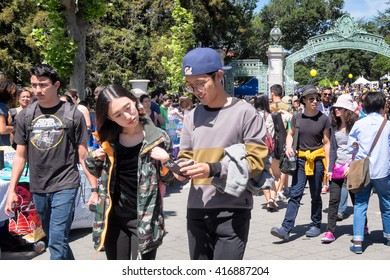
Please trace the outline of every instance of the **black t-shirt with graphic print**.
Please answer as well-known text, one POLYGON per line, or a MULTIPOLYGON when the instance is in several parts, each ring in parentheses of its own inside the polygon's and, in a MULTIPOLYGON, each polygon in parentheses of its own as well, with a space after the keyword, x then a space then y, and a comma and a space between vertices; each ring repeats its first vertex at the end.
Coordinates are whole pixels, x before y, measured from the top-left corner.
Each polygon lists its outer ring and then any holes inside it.
MULTIPOLYGON (((65 189, 76 188, 79 186, 80 177, 77 165, 78 159, 76 156, 75 148, 67 132, 63 129, 55 129, 61 127, 65 118, 64 114, 65 104, 62 100, 59 104, 51 108, 43 108, 38 105, 34 113, 32 124, 32 129, 29 133, 29 139, 27 139, 27 125, 25 119, 26 108, 17 115, 16 122, 16 128, 14 142, 18 145, 27 145, 30 177, 30 191, 34 193, 49 193, 65 189)), ((82 143, 86 143, 88 139, 88 133, 84 117, 79 110, 75 110, 73 125, 76 146, 82 143)))

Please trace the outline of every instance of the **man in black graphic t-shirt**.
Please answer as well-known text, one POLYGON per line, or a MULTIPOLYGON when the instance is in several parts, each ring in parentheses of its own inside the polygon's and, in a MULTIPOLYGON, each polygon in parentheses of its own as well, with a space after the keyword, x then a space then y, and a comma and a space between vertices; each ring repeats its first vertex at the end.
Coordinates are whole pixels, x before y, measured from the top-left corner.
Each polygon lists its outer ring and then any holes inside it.
POLYGON ((51 259, 75 259, 68 243, 68 237, 72 221, 75 199, 80 180, 77 163, 81 163, 92 188, 96 190, 97 180, 86 169, 84 165, 84 159, 87 155, 87 144, 88 134, 86 124, 81 112, 75 109, 73 123, 69 128, 73 132, 68 134, 64 126, 65 114, 65 102, 60 101, 57 92, 60 84, 56 70, 49 65, 43 64, 31 68, 31 85, 34 91, 38 103, 32 117, 24 117, 29 109, 25 109, 16 117, 16 128, 14 141, 17 145, 16 155, 13 162, 12 173, 5 210, 5 214, 13 213, 12 204, 16 199, 15 188, 23 171, 26 162, 29 161, 30 175, 30 190, 33 194, 34 203, 42 223, 43 229, 48 239, 48 245, 51 255, 51 259), (26 123, 28 119, 32 119, 32 123, 26 123), (73 140, 70 135, 74 136, 73 140))

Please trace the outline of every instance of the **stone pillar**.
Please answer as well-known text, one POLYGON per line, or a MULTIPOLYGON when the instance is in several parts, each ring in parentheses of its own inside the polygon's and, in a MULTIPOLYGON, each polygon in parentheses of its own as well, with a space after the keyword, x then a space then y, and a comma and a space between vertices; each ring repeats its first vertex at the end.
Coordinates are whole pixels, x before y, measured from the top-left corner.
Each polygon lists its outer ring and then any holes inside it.
POLYGON ((132 85, 132 89, 131 91, 138 99, 141 95, 146 94, 147 94, 147 86, 149 81, 150 83, 150 80, 136 79, 138 80, 129 80, 129 81, 132 85))
POLYGON ((215 49, 215 50, 219 55, 221 61, 222 67, 223 65, 226 69, 224 69, 224 77, 223 82, 224 88, 228 93, 229 95, 233 96, 234 94, 234 76, 231 75, 234 75, 229 72, 231 72, 230 70, 232 69, 228 69, 230 67, 225 67, 225 62, 224 62, 226 55, 225 51, 222 49, 215 49), (233 91, 232 93, 231 86, 233 86, 233 91), (228 77, 229 75, 229 79, 228 77))
POLYGON ((285 52, 283 48, 280 46, 273 46, 271 45, 268 49, 267 53, 268 59, 268 93, 270 94, 269 90, 271 86, 275 84, 280 84, 283 88, 284 82, 283 76, 284 62, 285 52))

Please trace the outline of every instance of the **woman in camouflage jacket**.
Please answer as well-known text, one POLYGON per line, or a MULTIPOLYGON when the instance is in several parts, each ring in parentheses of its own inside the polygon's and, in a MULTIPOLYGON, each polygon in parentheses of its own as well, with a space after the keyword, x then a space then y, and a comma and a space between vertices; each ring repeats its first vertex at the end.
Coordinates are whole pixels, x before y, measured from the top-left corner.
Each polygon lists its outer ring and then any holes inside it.
POLYGON ((95 222, 93 226, 93 240, 98 251, 104 248, 108 259, 155 259, 157 248, 161 244, 165 233, 162 205, 162 197, 159 187, 159 181, 168 184, 173 178, 173 174, 161 165, 170 158, 172 147, 170 139, 166 132, 156 127, 150 119, 141 115, 138 109, 138 102, 135 96, 119 85, 110 85, 101 91, 97 100, 96 112, 97 118, 97 131, 94 136, 99 140, 101 148, 91 152, 85 162, 89 172, 101 180, 98 189, 94 190, 88 203, 96 206, 95 222))

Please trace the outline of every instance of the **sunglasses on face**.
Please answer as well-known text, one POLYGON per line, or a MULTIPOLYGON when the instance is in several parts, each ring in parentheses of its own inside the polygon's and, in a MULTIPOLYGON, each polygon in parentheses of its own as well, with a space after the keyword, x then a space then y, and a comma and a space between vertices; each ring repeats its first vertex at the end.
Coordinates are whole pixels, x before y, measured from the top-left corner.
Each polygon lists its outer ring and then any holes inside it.
POLYGON ((330 93, 324 93, 321 95, 326 96, 332 96, 332 94, 330 93))
POLYGON ((308 98, 308 101, 311 103, 315 102, 313 101, 317 101, 317 102, 321 100, 322 99, 318 96, 316 97, 312 97, 308 98))

